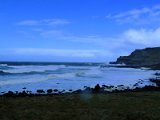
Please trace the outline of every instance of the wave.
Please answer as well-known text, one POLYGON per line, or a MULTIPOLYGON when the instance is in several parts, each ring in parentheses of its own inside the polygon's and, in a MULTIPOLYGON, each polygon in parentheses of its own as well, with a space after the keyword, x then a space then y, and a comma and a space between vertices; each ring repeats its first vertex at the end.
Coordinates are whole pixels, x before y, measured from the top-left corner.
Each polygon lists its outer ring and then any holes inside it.
POLYGON ((6 70, 13 69, 15 68, 5 65, 0 65, 0 70, 6 70))
POLYGON ((0 75, 9 75, 11 73, 5 72, 2 70, 0 70, 0 75))
POLYGON ((8 64, 0 64, 0 66, 8 66, 8 64))
POLYGON ((58 65, 73 66, 98 66, 102 64, 103 63, 99 63, 87 62, 7 62, 3 61, 5 62, 0 62, 0 64, 2 64, 3 66, 3 64, 7 65, 18 66, 22 66, 26 65, 27 66, 32 65, 37 66, 42 65, 46 66, 47 65, 58 65))
POLYGON ((45 73, 45 75, 53 73, 51 71, 49 72, 50 71, 45 72, 41 72, 33 71, 20 73, 14 73, 6 72, 2 70, 0 71, 0 75, 32 75, 39 74, 44 75, 45 73))
POLYGON ((80 73, 75 73, 75 76, 78 77, 86 77, 86 76, 85 72, 78 72, 80 73))
MULTIPOLYGON (((73 77, 79 78, 77 77, 82 78, 87 77, 94 78, 98 76, 96 75, 91 74, 86 74, 90 71, 98 68, 100 67, 90 66, 73 66, 57 65, 48 65, 44 66, 38 65, 40 66, 30 65, 16 66, 12 66, 9 65, 5 66, 0 66, 1 67, 3 67, 3 69, 0 68, 0 76, 18 77, 19 76, 30 76, 34 77, 31 75, 42 76, 51 75, 55 75, 59 78, 63 78, 63 76, 67 78, 73 77)), ((93 73, 95 72, 94 70, 93 73)))
POLYGON ((0 66, 0 70, 4 72, 15 74, 29 74, 27 73, 31 74, 30 73, 36 74, 34 73, 48 73, 49 71, 49 73, 53 71, 56 71, 62 68, 65 68, 65 66, 9 66, 9 68, 3 68, 5 67, 1 68, 0 66))

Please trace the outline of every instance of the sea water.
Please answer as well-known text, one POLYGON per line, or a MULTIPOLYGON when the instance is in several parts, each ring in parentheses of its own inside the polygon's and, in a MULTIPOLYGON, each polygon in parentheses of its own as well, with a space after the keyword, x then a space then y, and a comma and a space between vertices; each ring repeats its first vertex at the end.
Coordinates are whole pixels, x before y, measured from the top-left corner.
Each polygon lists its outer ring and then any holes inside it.
POLYGON ((82 91, 86 87, 93 87, 97 84, 101 85, 114 86, 123 85, 131 88, 132 87, 137 83, 142 82, 138 85, 141 87, 152 84, 149 80, 149 78, 155 77, 154 76, 155 71, 146 69, 123 68, 111 67, 100 68, 101 63, 58 63, 28 62, 2 62, 4 63, 0 63, 0 92, 15 91, 23 91, 24 89, 32 91, 33 93, 37 91, 35 90, 41 89, 45 90, 50 89, 56 89, 60 91, 65 91, 82 89, 82 91))

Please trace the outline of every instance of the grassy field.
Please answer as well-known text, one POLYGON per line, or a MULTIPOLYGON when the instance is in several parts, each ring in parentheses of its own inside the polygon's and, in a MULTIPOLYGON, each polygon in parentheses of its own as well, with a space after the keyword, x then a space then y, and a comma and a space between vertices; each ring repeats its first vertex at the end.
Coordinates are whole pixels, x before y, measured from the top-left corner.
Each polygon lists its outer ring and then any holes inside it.
POLYGON ((46 96, 24 97, 0 97, 0 120, 160 120, 160 92, 153 91, 151 92, 130 92, 122 93, 100 94, 76 94, 64 95, 46 96))

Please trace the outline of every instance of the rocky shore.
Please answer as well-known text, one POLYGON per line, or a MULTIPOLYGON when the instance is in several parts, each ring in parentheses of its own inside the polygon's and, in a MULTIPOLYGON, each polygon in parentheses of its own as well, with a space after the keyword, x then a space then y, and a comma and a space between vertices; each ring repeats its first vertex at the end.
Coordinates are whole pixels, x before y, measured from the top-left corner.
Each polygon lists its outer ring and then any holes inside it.
MULTIPOLYGON (((137 49, 130 54, 131 55, 125 56, 121 56, 118 58, 117 59, 115 62, 110 62, 110 64, 125 64, 125 67, 147 67, 153 69, 158 69, 159 71, 160 67, 160 47, 155 47, 153 48, 137 49)), ((122 67, 124 67, 123 65, 122 67)))
MULTIPOLYGON (((115 87, 113 86, 108 86, 104 85, 100 86, 98 83, 94 88, 92 88, 85 86, 83 87, 86 89, 82 90, 81 89, 74 91, 71 89, 70 88, 69 92, 65 92, 65 90, 61 91, 60 91, 56 89, 49 89, 47 90, 39 89, 35 92, 37 93, 32 93, 32 91, 30 91, 26 90, 26 88, 22 88, 24 89, 22 92, 14 91, 16 92, 11 91, 5 92, 1 92, 1 97, 22 97, 31 96, 29 97, 36 96, 46 96, 50 95, 49 96, 55 95, 72 94, 91 94, 104 93, 108 94, 106 93, 114 93, 129 92, 133 92, 156 91, 160 91, 160 78, 159 80, 156 76, 155 78, 150 78, 149 80, 154 84, 150 85, 147 85, 143 87, 139 87, 138 84, 142 84, 141 82, 137 83, 131 88, 127 87, 123 85, 119 85, 115 87)), ((157 74, 158 74, 159 77, 159 73, 154 73, 157 74)))

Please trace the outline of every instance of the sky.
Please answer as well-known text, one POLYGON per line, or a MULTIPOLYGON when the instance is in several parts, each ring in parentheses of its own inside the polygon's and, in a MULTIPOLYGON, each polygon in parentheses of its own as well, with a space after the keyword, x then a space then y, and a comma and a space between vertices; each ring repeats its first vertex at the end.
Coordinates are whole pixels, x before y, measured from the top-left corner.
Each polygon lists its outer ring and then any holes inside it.
POLYGON ((114 61, 118 57, 122 55, 129 55, 134 49, 142 49, 146 47, 156 47, 160 46, 160 0, 0 0, 0 61, 37 61, 80 62, 103 62, 114 61))

